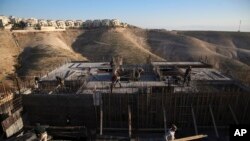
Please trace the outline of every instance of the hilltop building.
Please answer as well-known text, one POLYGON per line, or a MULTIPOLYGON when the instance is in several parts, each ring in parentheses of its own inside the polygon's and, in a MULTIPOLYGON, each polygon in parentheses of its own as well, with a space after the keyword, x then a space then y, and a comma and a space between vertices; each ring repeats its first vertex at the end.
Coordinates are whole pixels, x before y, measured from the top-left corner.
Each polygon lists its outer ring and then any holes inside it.
POLYGON ((1 27, 5 29, 11 29, 12 25, 10 19, 8 17, 4 16, 0 16, 0 27, 1 27))
MULTIPOLYGON (((26 26, 31 27, 33 27, 37 25, 38 23, 38 19, 32 18, 25 20, 26 26)), ((39 21, 40 26, 42 24, 43 24, 45 23, 41 23, 41 21, 39 21)))
POLYGON ((11 23, 13 24, 17 24, 23 20, 22 18, 14 17, 15 16, 10 16, 11 23))
POLYGON ((52 20, 47 20, 48 26, 57 27, 57 25, 56 21, 52 20))
POLYGON ((108 19, 104 19, 103 21, 102 19, 101 25, 104 27, 108 27, 112 24, 110 24, 110 20, 108 19))
POLYGON ((73 28, 74 26, 74 21, 72 20, 66 20, 65 22, 66 28, 73 28))
POLYGON ((100 19, 92 20, 88 20, 84 21, 80 20, 55 20, 57 21, 52 20, 38 19, 40 20, 33 18, 25 19, 19 18, 12 16, 8 17, 4 16, 0 16, 0 27, 10 30, 11 29, 15 30, 19 29, 26 30, 34 30, 53 31, 57 30, 74 29, 78 29, 85 28, 89 29, 93 28, 110 27, 121 27, 126 28, 128 25, 125 23, 120 22, 118 19, 114 19, 110 20, 109 19, 99 20, 100 19), (21 22, 25 24, 24 26, 22 23, 22 27, 19 25, 21 22), (12 28, 13 26, 14 24, 14 28, 12 28))
POLYGON ((74 27, 77 28, 82 28, 83 26, 83 21, 81 20, 76 20, 74 23, 74 27))
POLYGON ((91 20, 86 20, 84 23, 84 28, 91 28, 93 23, 93 21, 91 20))
POLYGON ((101 20, 94 20, 92 24, 92 27, 97 28, 101 26, 101 20))
POLYGON ((47 26, 48 26, 47 20, 41 19, 38 20, 38 24, 40 27, 47 26))
POLYGON ((66 26, 64 21, 62 20, 57 20, 56 23, 58 28, 61 29, 65 29, 66 26))
POLYGON ((121 22, 117 19, 112 19, 111 21, 111 25, 114 27, 116 27, 121 26, 121 22))

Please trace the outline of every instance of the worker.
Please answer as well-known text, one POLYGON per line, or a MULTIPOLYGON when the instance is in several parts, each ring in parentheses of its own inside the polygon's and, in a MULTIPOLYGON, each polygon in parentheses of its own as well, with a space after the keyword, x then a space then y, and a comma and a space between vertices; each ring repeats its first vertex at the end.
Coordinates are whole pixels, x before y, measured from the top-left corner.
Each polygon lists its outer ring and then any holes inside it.
POLYGON ((119 68, 122 68, 123 62, 123 57, 120 57, 119 55, 118 60, 118 64, 119 68))
POLYGON ((36 126, 34 130, 37 137, 39 141, 47 141, 47 133, 45 129, 46 128, 44 128, 39 124, 41 123, 36 123, 36 126))
POLYGON ((175 140, 175 133, 177 129, 177 128, 173 123, 170 129, 169 129, 165 136, 165 140, 167 141, 171 141, 175 140))
POLYGON ((38 89, 39 88, 39 84, 40 78, 38 77, 33 78, 35 79, 34 85, 35 83, 35 89, 38 89))
POLYGON ((63 86, 64 86, 64 80, 62 80, 62 78, 58 76, 56 76, 56 78, 58 85, 63 86))
POLYGON ((113 68, 114 67, 114 63, 113 58, 111 58, 110 63, 110 67, 113 68))
POLYGON ((137 68, 135 72, 135 81, 139 81, 141 74, 142 73, 144 72, 143 68, 137 68))
POLYGON ((112 80, 113 80, 113 85, 116 86, 117 82, 120 86, 121 88, 120 78, 119 71, 118 67, 114 72, 112 80))
POLYGON ((186 70, 184 77, 184 78, 183 87, 187 81, 187 86, 189 86, 191 79, 191 69, 192 69, 190 65, 186 70))
POLYGON ((111 79, 112 83, 111 84, 111 94, 114 86, 115 87, 117 83, 121 86, 119 87, 122 87, 120 81, 119 71, 118 73, 119 69, 117 68, 114 72, 111 79))

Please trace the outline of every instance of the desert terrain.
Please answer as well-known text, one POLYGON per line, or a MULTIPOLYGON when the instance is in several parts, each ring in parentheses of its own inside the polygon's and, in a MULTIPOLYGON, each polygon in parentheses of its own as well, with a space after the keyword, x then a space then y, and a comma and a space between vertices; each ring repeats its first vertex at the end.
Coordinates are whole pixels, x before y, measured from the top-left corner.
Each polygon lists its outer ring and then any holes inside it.
POLYGON ((193 61, 206 60, 217 69, 239 79, 249 81, 250 77, 247 73, 250 69, 250 33, 246 32, 230 32, 208 31, 172 31, 152 29, 143 29, 135 27, 129 27, 127 28, 103 28, 84 30, 72 30, 48 32, 13 32, 2 30, 0 32, 0 52, 1 56, 0 63, 0 79, 3 80, 10 74, 17 73, 20 77, 25 76, 33 76, 47 72, 65 62, 70 60, 97 61, 109 61, 112 56, 122 56, 125 63, 145 63, 150 55, 153 61, 193 61))

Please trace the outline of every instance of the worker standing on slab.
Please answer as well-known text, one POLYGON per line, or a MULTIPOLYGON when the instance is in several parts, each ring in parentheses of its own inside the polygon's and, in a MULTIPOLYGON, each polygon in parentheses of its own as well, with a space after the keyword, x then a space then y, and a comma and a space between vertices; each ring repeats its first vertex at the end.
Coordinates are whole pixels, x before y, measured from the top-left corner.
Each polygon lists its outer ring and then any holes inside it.
POLYGON ((47 133, 44 127, 41 126, 40 123, 36 123, 36 125, 35 130, 34 128, 37 137, 39 141, 47 141, 47 133))
POLYGON ((177 129, 177 128, 173 123, 172 126, 166 134, 165 136, 165 140, 167 141, 171 141, 175 140, 175 133, 177 129))
POLYGON ((138 67, 137 69, 136 67, 135 76, 135 81, 139 81, 141 76, 141 73, 145 72, 144 71, 144 69, 140 67, 138 67))
POLYGON ((56 78, 58 86, 62 86, 60 87, 64 86, 64 81, 61 77, 57 76, 56 77, 56 78))
POLYGON ((192 68, 190 65, 186 70, 184 77, 183 87, 184 86, 185 86, 186 81, 187 82, 187 86, 191 85, 190 84, 191 78, 191 72, 192 68))
POLYGON ((119 87, 123 87, 121 85, 119 71, 118 73, 119 68, 115 69, 114 73, 112 75, 111 82, 112 80, 111 84, 110 89, 111 87, 111 94, 113 90, 113 87, 115 87, 117 83, 121 86, 119 87))
POLYGON ((35 79, 34 85, 35 83, 34 88, 37 89, 39 88, 39 84, 40 78, 38 77, 33 78, 35 79))
POLYGON ((114 67, 114 63, 113 58, 111 58, 110 65, 111 69, 112 68, 114 67))
POLYGON ((114 88, 118 82, 119 86, 120 85, 121 88, 120 76, 118 71, 119 71, 118 67, 114 72, 113 76, 112 77, 112 82, 114 88))

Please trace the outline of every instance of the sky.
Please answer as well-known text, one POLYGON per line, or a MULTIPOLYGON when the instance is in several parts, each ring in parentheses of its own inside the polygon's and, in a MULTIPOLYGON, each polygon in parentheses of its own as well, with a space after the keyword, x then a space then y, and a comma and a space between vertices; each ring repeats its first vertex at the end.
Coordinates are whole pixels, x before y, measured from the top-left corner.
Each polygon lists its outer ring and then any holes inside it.
POLYGON ((70 19, 74 20, 79 19, 85 20, 90 19, 111 19, 115 18, 119 19, 123 22, 144 28, 152 28, 172 30, 208 30, 231 31, 238 31, 240 21, 241 19, 241 31, 250 31, 250 0, 0 0, 0 15, 5 15, 9 16, 12 15, 17 17, 28 18, 32 17, 40 19, 64 19, 62 20, 70 19))

